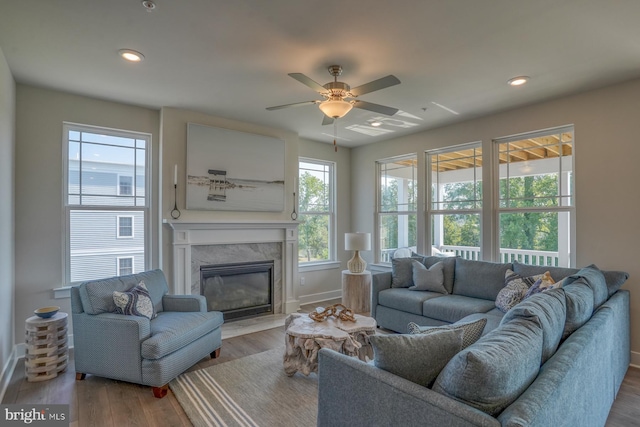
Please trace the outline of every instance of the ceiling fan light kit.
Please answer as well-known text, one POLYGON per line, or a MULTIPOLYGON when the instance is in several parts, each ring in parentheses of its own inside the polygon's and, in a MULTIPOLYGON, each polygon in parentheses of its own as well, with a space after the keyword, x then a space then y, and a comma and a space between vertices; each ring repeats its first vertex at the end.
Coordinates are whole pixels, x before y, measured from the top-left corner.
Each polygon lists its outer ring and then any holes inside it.
POLYGON ((336 119, 344 117, 354 106, 350 103, 341 99, 329 99, 319 104, 320 110, 327 116, 331 118, 336 119))

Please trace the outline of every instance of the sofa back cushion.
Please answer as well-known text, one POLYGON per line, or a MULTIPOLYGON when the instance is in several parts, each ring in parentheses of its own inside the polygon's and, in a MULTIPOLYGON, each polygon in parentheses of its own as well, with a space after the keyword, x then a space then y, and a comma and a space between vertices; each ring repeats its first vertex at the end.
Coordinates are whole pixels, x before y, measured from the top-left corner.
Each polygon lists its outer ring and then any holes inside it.
POLYGON ((577 281, 562 288, 565 292, 566 304, 566 319, 562 339, 564 340, 576 330, 585 324, 591 317, 594 310, 594 301, 592 289, 584 283, 577 281))
POLYGON ((113 292, 116 291, 124 292, 136 286, 143 280, 149 292, 156 313, 162 311, 162 298, 168 291, 168 286, 164 274, 161 270, 153 270, 136 274, 89 281, 82 283, 79 287, 79 293, 84 312, 94 315, 107 312, 116 312, 116 306, 113 299, 113 292))
POLYGON ((496 263, 480 261, 472 261, 457 257, 455 265, 455 274, 454 279, 453 294, 461 295, 495 301, 498 294, 505 284, 505 275, 508 269, 512 269, 512 263, 496 263))
POLYGON ((535 294, 531 296, 507 312, 503 318, 501 323, 506 323, 516 318, 527 318, 536 317, 541 325, 543 336, 542 358, 539 365, 544 364, 555 352, 562 338, 564 330, 566 315, 566 301, 563 289, 552 289, 547 291, 535 294))
POLYGON ((594 305, 594 309, 596 309, 608 299, 608 290, 604 275, 594 264, 581 269, 576 273, 569 276, 563 280, 563 286, 573 283, 582 283, 591 288, 593 292, 594 305))
POLYGON ((543 333, 537 319, 514 318, 486 335, 474 344, 455 355, 438 376, 433 387, 434 391, 474 407, 493 416, 497 415, 519 397, 534 380, 539 371, 543 342, 543 333))
POLYGON ((456 257, 427 256, 423 257, 423 263, 428 269, 440 261, 443 265, 444 280, 443 284, 448 293, 451 294, 453 291, 454 279, 455 275, 456 257))
POLYGON ((535 266, 531 265, 523 264, 517 261, 513 261, 513 269, 515 273, 521 276, 532 276, 536 275, 543 274, 548 271, 555 282, 558 282, 566 277, 576 273, 580 270, 579 269, 573 268, 558 267, 544 266, 535 266))

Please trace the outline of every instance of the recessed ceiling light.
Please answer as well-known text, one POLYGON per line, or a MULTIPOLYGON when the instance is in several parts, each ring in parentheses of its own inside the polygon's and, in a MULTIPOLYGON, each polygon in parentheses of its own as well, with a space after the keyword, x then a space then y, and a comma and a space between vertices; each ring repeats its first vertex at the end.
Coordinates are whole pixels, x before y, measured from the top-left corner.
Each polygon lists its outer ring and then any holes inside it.
POLYGON ((369 124, 374 127, 378 127, 382 125, 382 122, 378 121, 374 121, 369 124))
POLYGON ((141 53, 134 50, 128 49, 122 49, 118 51, 119 55, 124 59, 130 62, 140 62, 144 59, 144 55, 141 53))
POLYGON ((517 76, 519 77, 515 77, 508 80, 508 84, 512 86, 518 86, 522 85, 526 83, 530 80, 530 77, 526 76, 517 76))
POLYGON ((143 7, 149 12, 153 11, 156 7, 156 5, 153 1, 149 0, 143 0, 142 3, 143 7))

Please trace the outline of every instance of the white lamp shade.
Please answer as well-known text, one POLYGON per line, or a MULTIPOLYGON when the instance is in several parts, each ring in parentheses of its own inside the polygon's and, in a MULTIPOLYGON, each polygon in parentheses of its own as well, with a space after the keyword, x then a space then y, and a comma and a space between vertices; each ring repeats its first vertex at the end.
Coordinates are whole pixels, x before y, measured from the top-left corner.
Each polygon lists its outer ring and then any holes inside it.
POLYGON ((323 113, 329 117, 336 119, 344 116, 352 109, 353 105, 350 103, 343 100, 335 99, 329 99, 319 104, 319 107, 323 113))
POLYGON ((345 250, 350 250, 367 251, 371 249, 371 233, 363 233, 358 232, 354 233, 345 233, 345 250))

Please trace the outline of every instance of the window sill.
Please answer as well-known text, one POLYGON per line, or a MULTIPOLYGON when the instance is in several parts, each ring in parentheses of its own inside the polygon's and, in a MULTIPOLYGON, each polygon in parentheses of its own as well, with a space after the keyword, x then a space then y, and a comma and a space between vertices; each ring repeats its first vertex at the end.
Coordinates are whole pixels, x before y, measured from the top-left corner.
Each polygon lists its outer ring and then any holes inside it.
POLYGON ((55 288, 53 289, 54 295, 54 299, 57 299, 70 298, 70 292, 71 286, 63 286, 65 287, 55 288))
POLYGON ((391 264, 389 263, 379 263, 375 264, 369 264, 368 269, 373 272, 386 272, 391 271, 391 264))
POLYGON ((330 261, 328 262, 322 262, 309 264, 305 264, 299 265, 298 272, 306 272, 324 270, 337 269, 341 268, 341 263, 336 261, 330 261))

